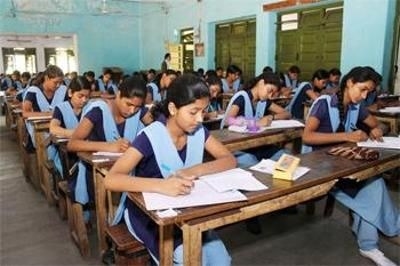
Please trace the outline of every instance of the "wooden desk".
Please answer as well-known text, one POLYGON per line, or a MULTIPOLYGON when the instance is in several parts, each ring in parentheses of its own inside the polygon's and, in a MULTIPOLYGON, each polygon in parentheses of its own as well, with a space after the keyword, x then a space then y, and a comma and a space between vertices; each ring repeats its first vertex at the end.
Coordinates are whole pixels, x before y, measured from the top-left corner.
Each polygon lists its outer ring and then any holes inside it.
POLYGON ((253 172, 257 179, 269 187, 268 190, 246 193, 247 201, 222 204, 201 207, 187 208, 182 209, 178 216, 170 218, 159 218, 154 211, 146 211, 142 193, 130 193, 129 196, 153 221, 159 225, 160 233, 160 265, 172 265, 173 243, 173 225, 180 227, 183 232, 184 265, 201 265, 202 232, 213 229, 281 209, 316 198, 327 193, 339 178, 350 177, 362 180, 376 175, 396 167, 400 166, 400 152, 393 150, 382 150, 380 158, 374 161, 357 161, 328 155, 325 150, 321 150, 300 156, 302 165, 312 168, 307 174, 294 182, 272 179, 271 175, 253 172))
POLYGON ((37 166, 39 178, 39 185, 45 195, 46 199, 50 205, 54 204, 54 200, 52 196, 51 191, 50 177, 48 172, 44 168, 44 163, 48 160, 47 151, 47 146, 45 142, 47 133, 49 133, 49 127, 51 118, 47 119, 36 119, 32 118, 27 121, 32 124, 34 129, 34 137, 36 146, 37 166))
POLYGON ((396 135, 399 135, 400 131, 400 113, 384 112, 378 111, 380 110, 374 111, 370 110, 370 113, 375 116, 378 120, 379 121, 383 123, 388 124, 390 129, 389 133, 396 135))
POLYGON ((258 133, 241 133, 229 131, 228 129, 216 130, 210 131, 210 134, 224 144, 231 152, 238 151, 270 144, 276 144, 281 142, 294 141, 294 153, 299 153, 301 146, 301 140, 303 132, 302 126, 297 128, 273 129, 268 130, 258 133))
POLYGON ((227 106, 228 105, 230 100, 234 94, 235 93, 229 92, 225 92, 227 93, 222 93, 222 109, 225 110, 226 110, 227 106))

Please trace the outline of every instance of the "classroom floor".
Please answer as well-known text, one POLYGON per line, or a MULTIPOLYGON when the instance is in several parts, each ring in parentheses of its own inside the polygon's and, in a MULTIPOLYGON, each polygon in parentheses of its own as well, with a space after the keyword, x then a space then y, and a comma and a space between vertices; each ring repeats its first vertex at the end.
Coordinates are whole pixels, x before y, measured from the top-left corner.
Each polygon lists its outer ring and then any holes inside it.
MULTIPOLYGON (((0 202, 1 206, 0 219, 1 232, 0 241, 0 265, 101 265, 96 248, 93 244, 91 257, 85 260, 81 256, 69 237, 67 223, 59 218, 56 208, 48 205, 42 195, 26 182, 22 174, 22 168, 19 150, 15 140, 16 134, 5 128, 4 116, 0 116, 0 202)), ((231 254, 233 265, 375 265, 370 261, 360 256, 358 252, 357 245, 348 225, 348 211, 337 204, 331 218, 323 218, 322 214, 325 201, 321 200, 317 203, 316 214, 311 216, 306 214, 304 205, 298 205, 298 214, 275 213, 261 217, 263 232, 259 235, 252 235, 246 231, 244 223, 240 223, 220 229, 219 233, 231 254)), ((381 250, 391 259, 400 265, 400 248, 384 240, 380 241, 381 250)), ((400 207, 400 193, 391 190, 392 197, 400 207)), ((96 237, 93 232, 90 239, 95 242, 96 237)))

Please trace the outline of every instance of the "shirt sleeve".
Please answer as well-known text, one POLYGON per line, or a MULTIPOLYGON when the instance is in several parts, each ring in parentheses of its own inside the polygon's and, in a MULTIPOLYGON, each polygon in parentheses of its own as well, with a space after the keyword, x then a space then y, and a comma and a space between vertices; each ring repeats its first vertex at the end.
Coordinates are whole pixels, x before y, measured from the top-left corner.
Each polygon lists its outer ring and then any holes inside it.
POLYGON ((358 120, 362 122, 363 121, 368 117, 369 113, 368 108, 367 110, 367 106, 361 104, 360 107, 358 120))
POLYGON ((238 106, 240 110, 244 109, 245 101, 244 97, 241 95, 242 96, 238 96, 234 101, 232 104, 232 105, 236 105, 238 106))
POLYGON ((25 99, 26 101, 30 101, 31 103, 35 103, 36 101, 36 93, 30 91, 26 93, 25 99))
POLYGON ((136 149, 142 154, 144 158, 148 158, 149 157, 154 153, 150 142, 147 136, 144 132, 141 132, 133 141, 131 145, 132 147, 136 149))
POLYGON ((99 107, 95 107, 89 111, 84 117, 85 117, 90 120, 92 124, 94 124, 102 122, 102 113, 100 108, 99 107))
POLYGON ((142 108, 141 106, 140 120, 142 120, 145 115, 146 115, 149 110, 147 107, 143 106, 142 108))
POLYGON ((325 100, 318 100, 320 101, 316 102, 312 109, 310 111, 310 116, 312 116, 316 118, 320 121, 325 121, 328 116, 328 110, 327 101, 325 100))
POLYGON ((60 121, 60 126, 64 128, 65 128, 65 124, 64 122, 62 113, 58 106, 56 106, 53 112, 53 114, 52 118, 57 120, 60 121))

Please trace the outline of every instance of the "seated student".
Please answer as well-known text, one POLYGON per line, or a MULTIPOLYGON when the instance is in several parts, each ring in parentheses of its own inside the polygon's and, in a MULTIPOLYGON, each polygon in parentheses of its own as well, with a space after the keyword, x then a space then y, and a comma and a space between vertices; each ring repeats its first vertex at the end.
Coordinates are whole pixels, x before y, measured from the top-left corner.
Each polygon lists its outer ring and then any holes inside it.
POLYGON ((146 98, 146 104, 150 104, 159 102, 166 98, 166 92, 169 86, 174 79, 176 79, 177 75, 176 71, 172 70, 173 69, 169 69, 164 72, 160 73, 159 73, 153 81, 147 84, 147 88, 148 92, 146 98))
POLYGON ((329 76, 325 91, 328 92, 325 94, 336 94, 339 89, 339 84, 341 76, 342 75, 340 70, 337 68, 333 68, 329 70, 329 76))
POLYGON ((24 97, 25 97, 27 89, 30 87, 31 83, 31 76, 29 72, 23 72, 21 75, 21 81, 22 89, 19 90, 16 94, 16 99, 19 101, 17 102, 22 102, 24 97))
POLYGON ((297 87, 296 92, 291 100, 289 104, 286 108, 291 114, 293 118, 298 119, 304 119, 304 102, 311 100, 313 101, 319 97, 321 91, 325 88, 327 81, 329 77, 329 73, 323 69, 318 69, 312 76, 311 82, 303 82, 297 87))
MULTIPOLYGON (((64 75, 62 70, 58 67, 53 65, 49 65, 40 77, 39 75, 33 85, 28 88, 22 105, 23 117, 41 116, 43 113, 50 114, 56 105, 63 102, 68 99, 67 88, 62 84, 64 75)), ((27 122, 26 127, 30 137, 26 145, 27 151, 32 152, 36 146, 33 134, 34 130, 32 125, 27 122)))
POLYGON ((91 89, 91 91, 96 91, 96 86, 95 73, 93 71, 89 70, 90 71, 87 71, 84 75, 88 81, 90 85, 91 89))
MULTIPOLYGON (((146 93, 145 82, 140 78, 136 77, 132 77, 125 80, 120 86, 115 99, 98 100, 88 103, 84 110, 80 123, 72 134, 71 138, 67 145, 67 150, 75 152, 82 151, 95 152, 99 151, 116 152, 124 152, 142 128, 152 122, 152 118, 147 109, 143 106, 146 93)), ((89 199, 93 199, 91 167, 81 161, 78 163, 78 174, 69 184, 71 191, 74 191, 74 197, 76 201, 84 205, 89 202, 89 199)))
MULTIPOLYGON (((303 137, 303 142, 315 149, 342 142, 355 142, 367 140, 368 137, 375 140, 381 140, 382 132, 378 125, 376 118, 370 114, 360 103, 366 97, 369 90, 379 84, 380 75, 371 68, 365 67, 355 67, 342 79, 338 96, 323 95, 314 102, 305 126, 303 137), (370 127, 369 135, 354 126, 361 121, 370 127)), ((389 197, 383 178, 375 177, 365 181, 359 182, 347 179, 340 180, 330 192, 336 199, 351 210, 354 219, 352 229, 357 238, 360 254, 372 260, 378 265, 395 265, 378 248, 379 232, 400 243, 400 213, 389 197)))
MULTIPOLYGON (((70 138, 75 128, 77 127, 80 120, 83 108, 88 101, 91 89, 89 81, 83 76, 80 76, 76 78, 71 80, 68 87, 68 92, 69 100, 56 105, 54 109, 52 121, 51 119, 50 124, 49 130, 51 134, 58 136, 62 138, 70 138)), ((60 175, 64 172, 62 170, 62 166, 56 147, 52 145, 48 147, 48 155, 51 160, 53 160, 55 166, 60 175)))
POLYGON ((222 84, 222 88, 224 93, 234 93, 240 90, 240 76, 242 72, 240 68, 235 65, 229 65, 227 68, 225 78, 221 78, 222 84))
POLYGON ((111 95, 115 95, 118 89, 117 85, 115 84, 111 78, 113 73, 111 69, 107 68, 105 69, 104 69, 102 77, 97 79, 95 83, 95 89, 96 91, 100 91, 103 93, 107 93, 111 95))
POLYGON ((293 65, 288 69, 287 73, 281 74, 281 87, 282 85, 281 94, 287 96, 291 94, 295 93, 297 88, 300 84, 299 79, 300 69, 297 65, 293 65))
MULTIPOLYGON (((291 119, 291 115, 285 109, 271 101, 270 100, 273 96, 280 88, 280 83, 279 78, 276 74, 269 72, 264 72, 248 83, 245 90, 237 92, 231 99, 227 107, 224 118, 221 122, 221 128, 229 123, 227 122, 233 118, 244 117, 247 119, 252 118, 256 118, 256 125, 259 127, 264 127, 270 125, 273 120, 291 119)), ((280 150, 277 146, 272 145, 268 145, 268 148, 264 147, 246 150, 256 156, 258 160, 265 158, 269 158, 280 150)))
POLYGON ((215 118, 217 117, 219 113, 223 112, 222 108, 218 100, 219 100, 218 97, 222 90, 222 83, 220 78, 219 78, 215 75, 209 75, 206 80, 206 83, 209 89, 210 93, 210 101, 205 113, 205 119, 210 119, 215 118))
MULTIPOLYGON (((235 164, 234 156, 202 126, 203 114, 209 103, 209 90, 204 82, 200 78, 190 74, 185 74, 172 82, 167 95, 167 99, 155 106, 154 114, 156 118, 160 115, 167 117, 165 123, 156 121, 143 130, 124 154, 115 163, 105 178, 105 188, 114 191, 143 192, 155 192, 171 196, 184 195, 190 193, 195 178, 208 174, 234 168, 235 164), (215 160, 202 164, 205 149, 215 160), (136 170, 132 177, 130 173, 134 168, 136 170)), ((125 222, 132 235, 146 246, 155 260, 159 260, 159 247, 158 226, 149 218, 128 198, 126 202, 126 209, 124 213, 125 222)), ((223 243, 214 231, 210 230, 203 234, 202 265, 230 265, 231 259, 223 243)), ((182 234, 180 230, 175 229, 173 265, 183 265, 182 234)))

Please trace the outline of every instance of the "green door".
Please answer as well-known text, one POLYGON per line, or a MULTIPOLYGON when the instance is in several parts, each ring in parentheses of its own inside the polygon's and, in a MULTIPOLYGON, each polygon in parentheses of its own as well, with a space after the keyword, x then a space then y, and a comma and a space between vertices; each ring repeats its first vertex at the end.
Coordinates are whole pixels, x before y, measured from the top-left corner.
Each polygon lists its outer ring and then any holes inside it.
POLYGON ((243 72, 243 79, 246 80, 253 78, 255 74, 256 28, 256 20, 247 20, 245 21, 240 21, 216 25, 216 62, 214 66, 226 69, 230 64, 234 64, 241 68, 243 72))
POLYGON ((276 56, 276 69, 280 72, 285 72, 292 65, 296 65, 301 68, 301 80, 309 80, 316 69, 320 68, 329 69, 335 67, 340 67, 342 20, 343 7, 336 5, 304 10, 288 13, 281 13, 278 17, 277 45, 276 56))

